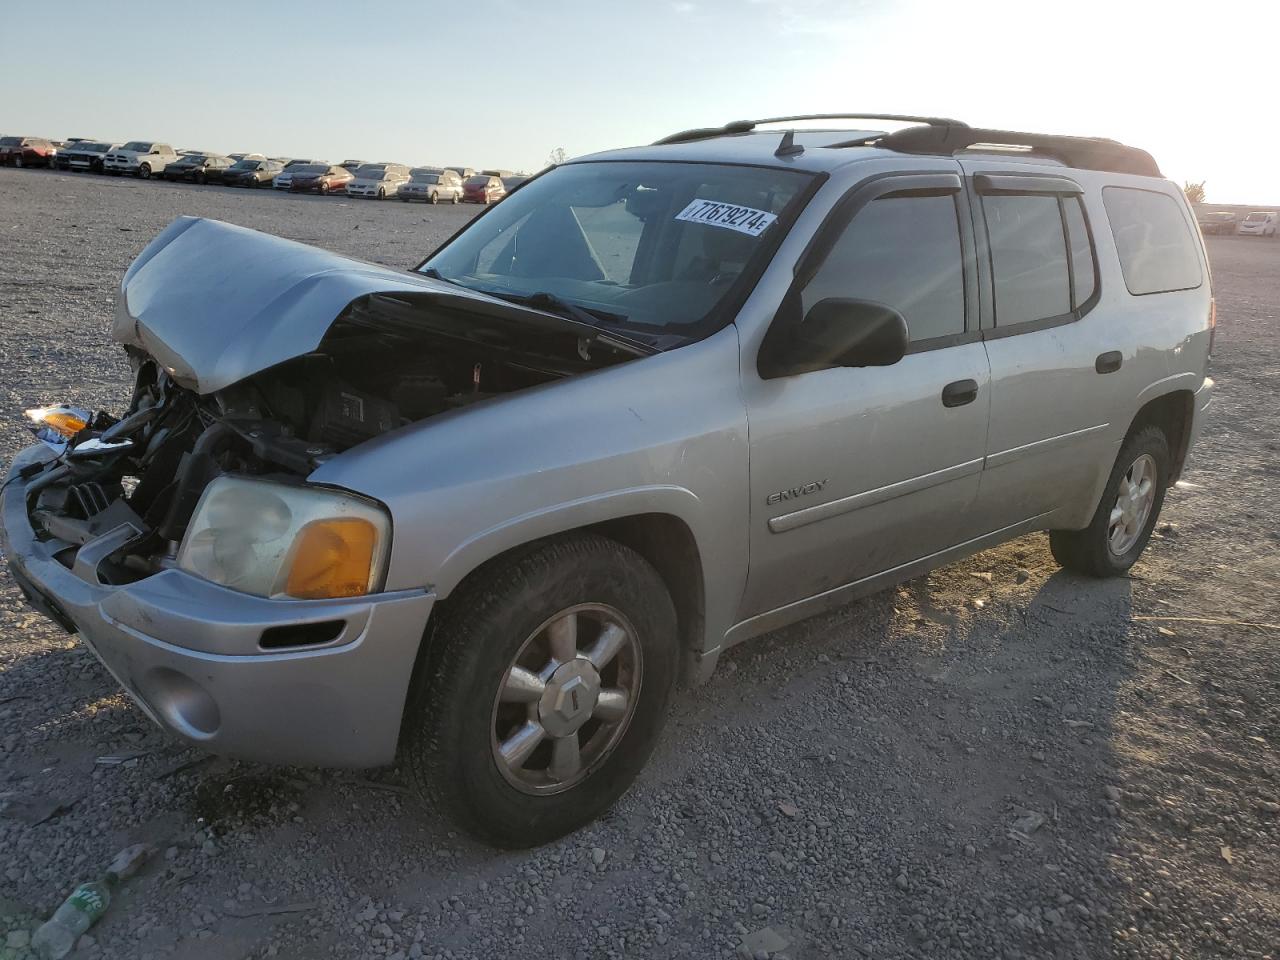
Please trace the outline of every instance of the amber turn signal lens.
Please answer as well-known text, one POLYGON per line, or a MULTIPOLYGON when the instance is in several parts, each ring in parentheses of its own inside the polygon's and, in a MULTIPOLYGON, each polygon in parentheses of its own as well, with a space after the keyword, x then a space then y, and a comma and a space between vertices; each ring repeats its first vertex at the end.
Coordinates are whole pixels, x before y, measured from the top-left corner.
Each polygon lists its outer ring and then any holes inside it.
POLYGON ((29 409, 25 411, 28 418, 35 424, 47 427, 66 439, 72 438, 89 424, 87 419, 78 412, 70 408, 61 406, 29 409))
POLYGON ((299 532, 293 548, 285 592, 288 596, 303 599, 314 599, 357 596, 371 591, 370 575, 373 567, 378 535, 373 523, 360 518, 344 517, 311 521, 299 532))

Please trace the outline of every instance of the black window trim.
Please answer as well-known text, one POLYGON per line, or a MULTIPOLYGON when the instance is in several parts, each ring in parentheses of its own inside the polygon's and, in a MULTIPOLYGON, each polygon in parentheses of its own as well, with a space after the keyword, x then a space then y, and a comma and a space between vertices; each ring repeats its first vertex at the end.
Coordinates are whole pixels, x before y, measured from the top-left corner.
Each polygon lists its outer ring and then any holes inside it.
POLYGON ((1054 328, 1076 322, 1091 312, 1101 299, 1102 279, 1094 230, 1084 198, 1085 190, 1072 179, 1056 174, 980 172, 965 177, 974 196, 974 221, 979 250, 978 258, 984 274, 983 285, 988 301, 982 314, 982 340, 987 341, 1054 328), (1068 272, 1069 299, 1073 309, 1063 314, 1005 325, 999 325, 995 301, 994 262, 983 197, 988 196, 1033 196, 1056 195, 1058 202, 1058 212, 1062 228, 1068 272), (1090 250, 1094 276, 1094 289, 1083 303, 1076 304, 1074 266, 1064 204, 1072 200, 1079 204, 1090 250))
POLYGON ((817 272, 856 215, 870 202, 895 195, 948 195, 954 198, 961 249, 965 331, 958 333, 909 342, 906 354, 910 355, 980 341, 983 337, 978 322, 978 298, 975 267, 976 251, 971 225, 971 210, 959 166, 954 171, 934 169, 893 171, 870 176, 852 185, 832 207, 799 256, 793 269, 793 279, 762 341, 756 364, 768 341, 780 337, 801 321, 801 293, 817 272))
POLYGON ((1164 197, 1173 203, 1178 208, 1184 226, 1188 228, 1193 248, 1196 249, 1196 239, 1199 234, 1198 223, 1192 231, 1185 207, 1166 191, 1117 183, 1106 183, 1099 188, 1099 195, 1116 250, 1116 259, 1127 294, 1134 297, 1153 296, 1171 293, 1177 293, 1200 289, 1205 283, 1207 268, 1202 239, 1196 253, 1196 260, 1199 267, 1200 280, 1196 285, 1141 293, 1135 293, 1129 288, 1128 279, 1124 274, 1123 265, 1119 258, 1119 248, 1115 238, 1115 231, 1110 212, 1107 208, 1105 192, 1109 189, 1120 189, 1153 194, 1164 197))

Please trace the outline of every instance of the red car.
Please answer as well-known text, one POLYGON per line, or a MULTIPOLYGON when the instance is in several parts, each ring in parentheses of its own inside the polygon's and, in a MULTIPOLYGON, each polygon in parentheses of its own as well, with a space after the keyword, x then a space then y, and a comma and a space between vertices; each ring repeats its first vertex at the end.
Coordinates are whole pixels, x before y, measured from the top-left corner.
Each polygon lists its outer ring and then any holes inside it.
POLYGON ((340 166, 321 164, 309 164, 292 168, 291 192, 313 192, 321 194, 345 193, 347 185, 354 177, 353 173, 340 166))
POLYGON ((8 136, 0 139, 0 165, 11 165, 17 167, 35 166, 52 167, 57 150, 50 141, 44 138, 8 136))
POLYGON ((468 202, 488 204, 502 199, 507 194, 502 179, 498 177, 480 174, 468 178, 463 185, 463 201, 468 202))

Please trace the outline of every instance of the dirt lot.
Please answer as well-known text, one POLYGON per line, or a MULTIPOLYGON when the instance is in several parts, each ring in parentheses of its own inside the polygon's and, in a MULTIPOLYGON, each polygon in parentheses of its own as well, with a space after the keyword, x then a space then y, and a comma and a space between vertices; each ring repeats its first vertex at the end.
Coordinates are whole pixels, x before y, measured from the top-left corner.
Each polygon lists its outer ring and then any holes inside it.
MULTIPOLYGON (((74 956, 126 958, 356 957, 724 957, 781 950, 781 957, 1270 957, 1280 955, 1280 505, 1280 410, 1280 243, 1235 237, 1211 239, 1220 320, 1212 374, 1220 384, 1212 421, 1146 555, 1127 579, 1098 583, 1060 573, 1037 535, 733 651, 711 683, 682 697, 652 764, 614 814, 574 836, 535 852, 509 855, 478 846, 419 809, 396 769, 360 773, 269 768, 201 757, 153 728, 85 649, 25 606, 6 571, 0 584, 0 958, 22 956, 26 930, 130 841, 149 840, 159 851, 74 956)), ((127 392, 125 363, 105 337, 118 277, 148 239, 179 213, 213 216, 392 265, 409 265, 475 212, 0 169, 1 454, 5 460, 28 441, 15 419, 24 407, 63 398, 118 409, 127 392)))

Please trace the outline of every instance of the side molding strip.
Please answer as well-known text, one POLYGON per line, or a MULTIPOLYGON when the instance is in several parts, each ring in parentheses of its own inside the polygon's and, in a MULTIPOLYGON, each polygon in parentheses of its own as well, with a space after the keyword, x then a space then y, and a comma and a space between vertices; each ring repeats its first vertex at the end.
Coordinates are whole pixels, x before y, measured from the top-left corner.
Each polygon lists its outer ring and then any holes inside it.
POLYGON ((983 466, 983 459, 979 458, 919 476, 775 517, 767 522, 772 533, 783 533, 806 525, 933 487, 980 472, 983 466))
POLYGON ((1049 446, 1082 438, 1106 430, 1111 426, 1108 422, 1036 441, 989 455, 986 459, 986 465, 988 469, 1004 465, 1026 456, 1039 453, 1049 446))

